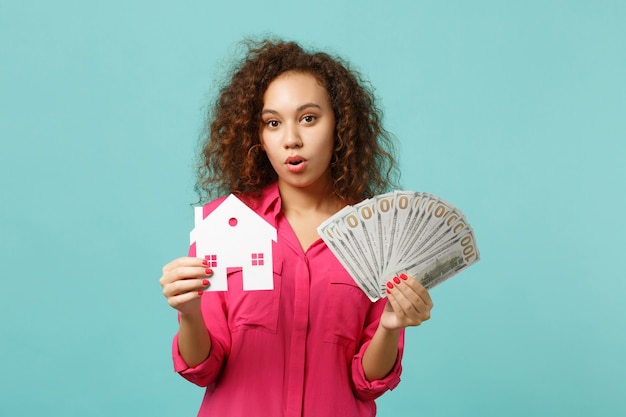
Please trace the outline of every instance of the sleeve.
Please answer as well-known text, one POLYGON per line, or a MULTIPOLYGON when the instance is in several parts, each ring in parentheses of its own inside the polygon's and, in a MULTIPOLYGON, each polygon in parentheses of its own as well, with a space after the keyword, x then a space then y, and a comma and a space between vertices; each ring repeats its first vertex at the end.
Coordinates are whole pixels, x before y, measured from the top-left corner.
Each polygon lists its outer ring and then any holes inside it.
POLYGON ((380 317, 386 303, 386 299, 382 299, 375 302, 369 310, 367 323, 361 341, 360 347, 353 359, 351 369, 353 386, 356 397, 364 401, 374 400, 379 397, 388 390, 394 389, 399 383, 402 370, 401 364, 402 360, 404 345, 404 329, 401 330, 398 348, 398 355, 395 363, 392 369, 386 377, 380 380, 368 381, 365 376, 362 361, 363 356, 378 326, 380 317))

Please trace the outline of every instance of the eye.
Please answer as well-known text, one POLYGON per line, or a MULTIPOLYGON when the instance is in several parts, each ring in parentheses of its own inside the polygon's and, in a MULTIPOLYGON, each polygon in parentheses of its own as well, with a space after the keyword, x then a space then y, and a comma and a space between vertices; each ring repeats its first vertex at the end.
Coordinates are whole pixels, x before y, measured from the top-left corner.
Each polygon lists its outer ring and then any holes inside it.
POLYGON ((301 120, 306 124, 310 124, 314 122, 317 118, 316 116, 312 115, 305 115, 301 120))
POLYGON ((277 128, 280 124, 281 123, 277 120, 273 119, 265 122, 266 126, 270 127, 271 128, 277 128))

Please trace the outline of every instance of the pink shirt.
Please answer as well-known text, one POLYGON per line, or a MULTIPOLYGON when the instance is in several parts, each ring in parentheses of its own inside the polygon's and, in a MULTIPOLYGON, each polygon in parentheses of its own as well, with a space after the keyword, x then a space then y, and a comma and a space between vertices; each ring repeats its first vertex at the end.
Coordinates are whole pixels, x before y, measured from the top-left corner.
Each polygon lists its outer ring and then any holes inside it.
MULTIPOLYGON (((320 238, 304 252, 282 211, 278 188, 275 184, 268 187, 253 208, 262 217, 277 228, 277 241, 273 247, 274 291, 242 291, 242 270, 228 271, 228 292, 206 292, 202 299, 202 312, 212 340, 212 347, 209 357, 197 367, 189 368, 179 354, 177 335, 173 343, 174 369, 191 382, 207 388, 198 416, 242 417, 259 416, 278 417, 375 416, 376 410, 375 399, 399 383, 404 334, 400 338, 398 359, 389 375, 381 380, 368 382, 363 374, 362 357, 378 325, 386 299, 372 304, 320 238)), ((204 206, 205 216, 221 204, 223 197, 204 206)), ((192 246, 189 256, 196 256, 192 246)))

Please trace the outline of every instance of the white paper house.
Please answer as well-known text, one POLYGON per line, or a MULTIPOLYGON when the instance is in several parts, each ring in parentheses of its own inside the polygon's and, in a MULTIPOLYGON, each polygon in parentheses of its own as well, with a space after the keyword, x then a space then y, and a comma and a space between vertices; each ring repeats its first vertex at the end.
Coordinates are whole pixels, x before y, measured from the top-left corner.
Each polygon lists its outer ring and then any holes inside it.
POLYGON ((242 267, 243 290, 273 290, 272 241, 276 241, 277 235, 276 229, 235 196, 231 194, 205 218, 202 207, 195 207, 195 226, 190 235, 191 245, 195 243, 196 255, 207 260, 207 266, 213 270, 213 275, 210 279, 211 283, 207 291, 224 291, 228 290, 227 273, 227 268, 242 267))

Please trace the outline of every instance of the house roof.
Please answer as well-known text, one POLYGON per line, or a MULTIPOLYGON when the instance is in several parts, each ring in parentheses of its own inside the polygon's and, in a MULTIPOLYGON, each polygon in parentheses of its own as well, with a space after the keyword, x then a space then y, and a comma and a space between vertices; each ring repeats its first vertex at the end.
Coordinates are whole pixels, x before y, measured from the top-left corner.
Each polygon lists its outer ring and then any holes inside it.
POLYGON ((205 217, 203 219, 203 208, 199 207, 195 208, 195 227, 191 233, 191 241, 196 242, 203 236, 211 236, 211 240, 218 239, 223 242, 226 240, 238 240, 244 238, 248 241, 252 240, 265 242, 270 239, 276 241, 277 236, 276 229, 239 199, 235 195, 231 194, 217 207, 205 217))

